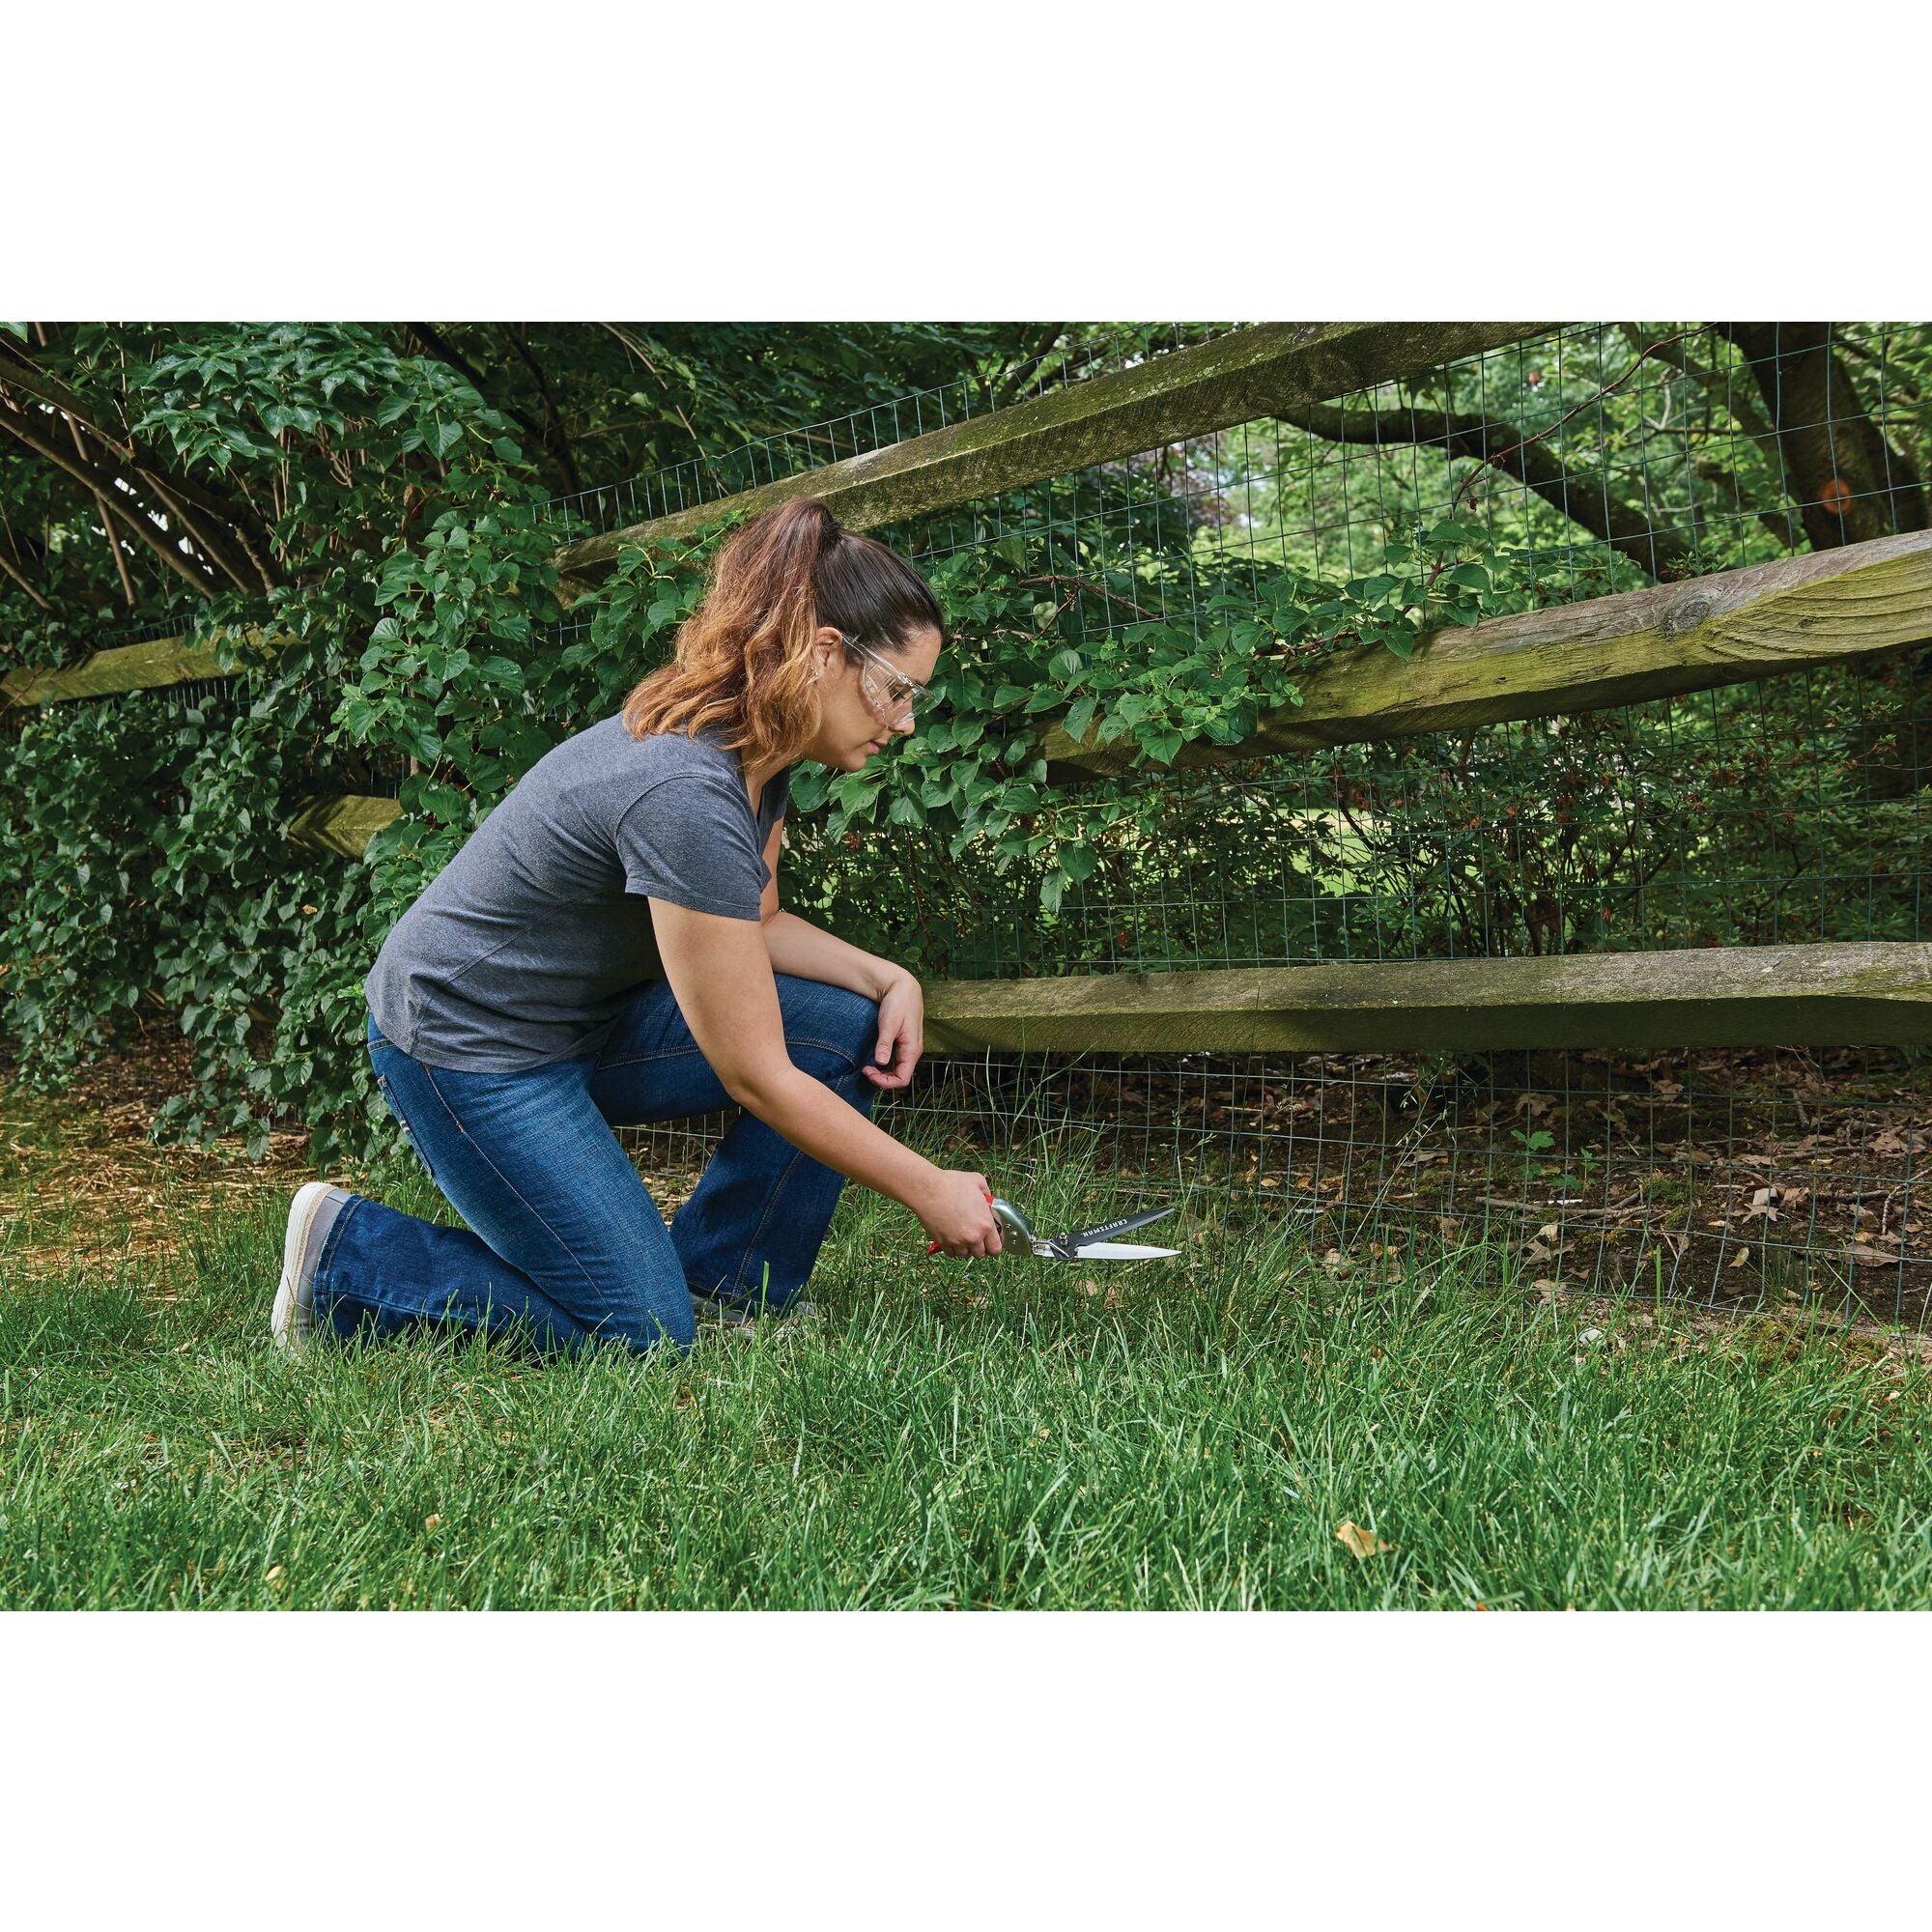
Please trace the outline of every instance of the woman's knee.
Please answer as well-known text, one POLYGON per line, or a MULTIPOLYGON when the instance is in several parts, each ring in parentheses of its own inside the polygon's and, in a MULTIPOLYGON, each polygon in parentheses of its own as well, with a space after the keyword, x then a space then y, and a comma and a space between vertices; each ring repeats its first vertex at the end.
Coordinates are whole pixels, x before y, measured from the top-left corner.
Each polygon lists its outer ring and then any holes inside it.
POLYGON ((517 1252, 508 1257, 575 1325, 586 1345, 616 1345, 639 1355, 667 1348, 680 1353, 690 1348, 696 1330, 685 1275, 662 1217, 634 1170, 627 1174, 634 1189, 606 1204, 606 1212, 561 1229, 546 1221, 540 1234, 526 1228, 517 1252))
POLYGON ((786 1002, 786 1036, 792 1044, 822 1045, 846 1055, 854 1065, 871 1060, 878 1037, 879 1003, 865 994, 824 982, 798 981, 793 1001, 786 1002))
POLYGON ((689 1351, 695 1340, 696 1324, 688 1291, 682 1289, 672 1296, 642 1295, 636 1306, 614 1314, 593 1331, 594 1339, 618 1344, 638 1354, 665 1353, 681 1355, 689 1351))
POLYGON ((879 1003, 866 995, 843 988, 834 988, 839 997, 837 1035, 842 1042, 849 1042, 855 1063, 870 1060, 877 1042, 879 1024, 879 1003))

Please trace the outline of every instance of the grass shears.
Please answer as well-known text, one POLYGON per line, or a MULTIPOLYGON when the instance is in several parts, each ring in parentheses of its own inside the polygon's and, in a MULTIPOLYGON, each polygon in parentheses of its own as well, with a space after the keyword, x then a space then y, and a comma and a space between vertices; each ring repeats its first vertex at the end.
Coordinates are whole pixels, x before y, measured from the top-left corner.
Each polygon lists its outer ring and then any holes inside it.
MULTIPOLYGON (((1145 1227, 1174 1211, 1173 1206, 1142 1211, 1061 1236, 1043 1236, 1035 1232, 1025 1214, 1013 1204, 989 1193, 986 1197, 1005 1232, 1024 1243, 1034 1257, 1065 1261, 1127 1260, 1174 1257, 1179 1250, 1120 1241, 1111 1237, 1145 1227)), ((939 1250, 936 1240, 926 1250, 928 1257, 939 1250)))

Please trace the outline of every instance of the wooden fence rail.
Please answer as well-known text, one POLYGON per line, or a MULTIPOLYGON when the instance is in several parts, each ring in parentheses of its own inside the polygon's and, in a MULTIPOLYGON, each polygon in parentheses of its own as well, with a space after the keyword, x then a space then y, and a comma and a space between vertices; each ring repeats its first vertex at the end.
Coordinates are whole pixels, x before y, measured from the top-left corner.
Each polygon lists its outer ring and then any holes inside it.
POLYGON ((934 432, 570 546, 556 556, 567 600, 597 582, 626 546, 681 543, 706 524, 732 512, 753 513, 804 494, 822 497, 847 526, 866 530, 1302 407, 1546 332, 1555 325, 1545 323, 1306 323, 1257 326, 934 432))
POLYGON ((213 648, 194 645, 179 635, 99 651, 73 665, 54 669, 18 668, 0 679, 0 704, 25 706, 115 695, 234 674, 221 669, 213 648))
MULTIPOLYGON (((1582 712, 1804 669, 1932 639, 1932 532, 1915 532, 1433 633, 1404 662, 1379 644, 1315 661, 1299 681, 1302 703, 1267 714, 1254 736, 1231 747, 1199 741, 1182 747, 1176 763, 1195 767, 1548 715, 1582 712)), ((1128 747, 1098 745, 1094 730, 1078 743, 1054 724, 1044 733, 1049 775, 1065 782, 1125 771, 1132 760, 1128 747)))
MULTIPOLYGON (((1198 742, 1183 746, 1175 762, 1185 769, 1540 716, 1573 713, 1711 689, 1932 640, 1932 532, 1914 532, 1430 634, 1406 662, 1377 645, 1312 662, 1300 680, 1301 703, 1269 713, 1252 738, 1229 747, 1198 742)), ((168 638, 102 652, 62 672, 15 671, 0 683, 8 702, 34 705, 219 675, 212 654, 168 638)), ((1098 745, 1094 729, 1078 743, 1052 722, 1039 726, 1052 779, 1073 783, 1131 769, 1129 748, 1098 745)))
MULTIPOLYGON (((1310 324, 1259 325, 1065 389, 749 492, 570 546, 554 555, 567 601, 602 579, 625 545, 681 541, 703 525, 735 510, 752 511, 801 494, 823 494, 849 526, 863 528, 961 503, 983 495, 1147 450, 1422 370, 1547 331, 1547 323, 1310 324)), ((208 649, 178 636, 97 652, 80 665, 54 670, 16 670, 0 681, 0 703, 21 705, 111 695, 225 674, 208 649)))
POLYGON ((352 794, 307 800, 286 830, 289 843, 298 850, 331 851, 353 859, 361 858, 375 834, 402 814, 397 799, 383 796, 352 794))
MULTIPOLYGON (((1200 741, 1183 747, 1175 763, 1186 769, 1558 713, 1574 713, 1813 668, 1932 639, 1932 532, 1917 532, 1432 634, 1406 663, 1378 645, 1313 663, 1301 681, 1302 704, 1271 713, 1252 738, 1228 748, 1200 741)), ((14 703, 43 703, 213 675, 212 655, 160 639, 98 654, 71 671, 14 673, 0 686, 14 703)), ((394 800, 353 797, 313 802, 291 829, 292 843, 357 856, 373 832, 397 814, 394 800)), ((1065 784, 1131 769, 1129 749, 1071 740, 1056 723, 1042 726, 1049 777, 1065 784)))
MULTIPOLYGON (((1230 748, 1200 742, 1184 746, 1175 763, 1187 768, 1550 714, 1577 712, 1822 666, 1932 639, 1932 532, 1917 532, 1435 634, 1405 663, 1378 646, 1314 663, 1301 682, 1303 703, 1270 714, 1253 737, 1230 748)), ((14 673, 0 687, 14 704, 42 703, 157 686, 213 674, 212 653, 185 649, 181 639, 158 639, 99 653, 70 671, 14 673)), ((359 856, 369 837, 398 814, 395 800, 353 795, 310 802, 289 830, 292 844, 359 856)), ((1042 728, 1050 778, 1076 782, 1131 769, 1127 748, 1074 741, 1052 723, 1042 728)))
POLYGON ((1089 1050, 1158 1055, 1202 1051, 1334 1052, 1494 1051, 1520 1048, 1605 1048, 1640 1052, 1663 1047, 1932 1044, 1932 943, 1866 942, 1535 957, 1337 964, 1153 974, 1127 972, 1032 980, 943 982, 925 989, 926 1044, 934 1052, 1089 1050))

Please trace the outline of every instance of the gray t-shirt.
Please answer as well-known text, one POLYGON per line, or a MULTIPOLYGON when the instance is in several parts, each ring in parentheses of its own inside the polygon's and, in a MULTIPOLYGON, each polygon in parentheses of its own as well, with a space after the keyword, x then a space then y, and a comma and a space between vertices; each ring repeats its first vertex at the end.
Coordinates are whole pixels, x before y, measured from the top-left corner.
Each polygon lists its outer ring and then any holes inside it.
POLYGON ((597 1051, 640 985, 663 977, 648 897, 727 917, 755 920, 770 873, 761 856, 788 799, 789 767, 766 781, 754 818, 740 758, 715 727, 692 739, 678 731, 636 740, 615 716, 564 740, 530 768, 391 930, 364 986, 370 1009, 384 1037, 427 1065, 460 1070, 517 1071, 597 1051))

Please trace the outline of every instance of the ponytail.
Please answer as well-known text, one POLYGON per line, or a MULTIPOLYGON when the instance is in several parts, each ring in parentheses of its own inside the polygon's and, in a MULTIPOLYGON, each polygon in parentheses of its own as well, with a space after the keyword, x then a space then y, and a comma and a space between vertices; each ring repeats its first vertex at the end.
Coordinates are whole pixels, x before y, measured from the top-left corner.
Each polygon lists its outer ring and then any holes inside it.
POLYGON ((678 631, 674 660, 646 676, 631 692, 622 710, 626 726, 636 738, 679 729, 694 738, 701 729, 724 725, 729 748, 790 763, 817 729, 818 709, 810 649, 818 628, 829 625, 882 651, 908 646, 919 629, 945 630, 937 599, 918 574, 886 545, 843 529, 820 498, 801 497, 763 513, 738 530, 719 552, 703 602, 678 631))

